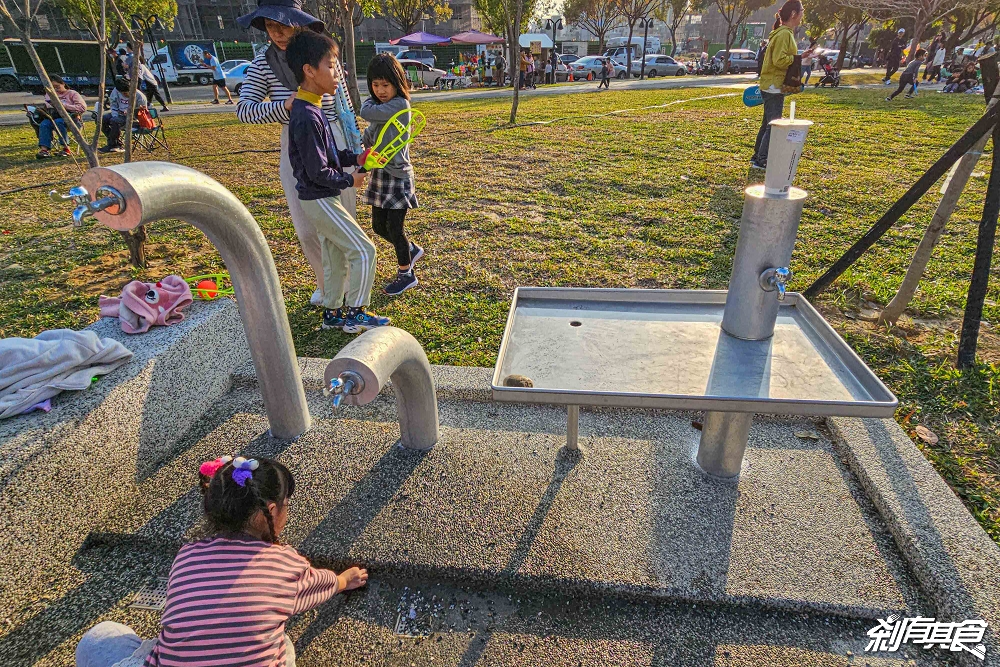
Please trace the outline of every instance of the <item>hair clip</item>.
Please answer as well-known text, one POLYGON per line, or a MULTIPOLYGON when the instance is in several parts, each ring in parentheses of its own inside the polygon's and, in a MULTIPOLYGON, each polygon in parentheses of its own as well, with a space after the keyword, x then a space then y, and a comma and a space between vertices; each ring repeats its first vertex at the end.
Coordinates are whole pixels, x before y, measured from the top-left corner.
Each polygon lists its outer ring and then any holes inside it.
POLYGON ((237 457, 233 462, 233 467, 232 478, 239 486, 243 487, 248 480, 252 478, 252 472, 256 470, 259 466, 259 462, 255 459, 247 459, 243 457, 237 457))
POLYGON ((234 459, 230 456, 222 456, 213 461, 207 461, 202 463, 199 468, 199 474, 211 479, 219 469, 234 459))

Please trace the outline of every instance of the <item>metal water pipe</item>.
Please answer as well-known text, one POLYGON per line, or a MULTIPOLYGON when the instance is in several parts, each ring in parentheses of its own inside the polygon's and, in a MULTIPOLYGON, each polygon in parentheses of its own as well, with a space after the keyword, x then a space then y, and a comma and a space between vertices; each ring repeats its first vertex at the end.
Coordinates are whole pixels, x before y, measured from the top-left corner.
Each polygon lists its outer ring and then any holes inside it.
POLYGON ((401 443, 408 448, 420 450, 430 449, 439 440, 439 423, 436 393, 429 363, 422 347, 412 335, 399 328, 386 326, 369 330, 344 347, 326 367, 324 375, 324 394, 333 396, 334 410, 343 403, 356 406, 367 404, 375 399, 390 379, 396 398, 401 443))
POLYGON ((92 168, 82 176, 83 188, 74 188, 67 199, 79 204, 73 216, 75 224, 92 215, 104 225, 119 231, 128 231, 161 219, 180 219, 201 230, 218 250, 231 277, 244 329, 249 345, 272 435, 279 438, 295 438, 310 428, 310 418, 278 275, 268 244, 256 221, 238 198, 209 176, 188 167, 166 162, 145 161, 106 167, 92 168), (95 193, 98 197, 92 200, 89 193, 95 193))
MULTIPOLYGON (((765 183, 746 188, 738 239, 721 327, 721 335, 734 337, 733 347, 772 338, 780 305, 792 276, 789 266, 807 193, 792 185, 811 121, 794 120, 794 105, 791 118, 772 121, 765 183)), ((708 411, 705 415, 696 459, 699 466, 713 476, 729 478, 739 476, 754 413, 708 411)))

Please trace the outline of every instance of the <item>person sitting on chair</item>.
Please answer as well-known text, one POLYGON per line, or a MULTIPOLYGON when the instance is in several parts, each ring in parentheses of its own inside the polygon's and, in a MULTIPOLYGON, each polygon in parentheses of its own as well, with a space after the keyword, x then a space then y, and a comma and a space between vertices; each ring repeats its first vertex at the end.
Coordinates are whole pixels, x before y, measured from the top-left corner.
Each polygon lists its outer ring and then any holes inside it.
MULTIPOLYGON (((129 109, 128 93, 129 89, 129 81, 123 77, 115 77, 114 88, 109 97, 109 111, 102 116, 102 130, 107 140, 106 146, 98 150, 103 153, 124 151, 121 141, 121 132, 127 121, 129 109)), ((147 106, 147 101, 142 92, 136 90, 136 96, 134 106, 136 110, 147 106)))
MULTIPOLYGON (((38 126, 38 142, 39 148, 36 158, 41 159, 50 158, 52 145, 53 129, 57 129, 59 140, 62 148, 56 155, 62 157, 67 157, 71 155, 68 143, 67 128, 64 120, 51 105, 50 95, 45 93, 45 105, 40 110, 44 118, 38 126)), ((51 76, 52 87, 66 110, 77 125, 81 124, 81 114, 86 111, 86 103, 80 93, 69 88, 60 76, 51 76)))

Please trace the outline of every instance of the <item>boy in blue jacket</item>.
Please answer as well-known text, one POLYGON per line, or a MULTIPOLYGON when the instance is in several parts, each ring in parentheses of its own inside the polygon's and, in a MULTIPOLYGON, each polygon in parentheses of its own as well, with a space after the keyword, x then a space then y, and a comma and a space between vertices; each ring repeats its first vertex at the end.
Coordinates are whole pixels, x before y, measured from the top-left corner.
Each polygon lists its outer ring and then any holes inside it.
POLYGON ((337 63, 340 51, 332 38, 309 30, 302 30, 288 42, 286 53, 287 62, 300 85, 291 107, 289 125, 289 158, 297 184, 296 189, 304 213, 316 227, 320 242, 323 267, 323 329, 342 328, 345 333, 359 333, 368 329, 389 324, 390 320, 368 310, 375 273, 376 247, 342 204, 339 196, 342 189, 363 187, 366 173, 346 174, 343 165, 360 164, 359 155, 337 149, 329 123, 321 108, 322 95, 335 93, 339 83, 337 63))

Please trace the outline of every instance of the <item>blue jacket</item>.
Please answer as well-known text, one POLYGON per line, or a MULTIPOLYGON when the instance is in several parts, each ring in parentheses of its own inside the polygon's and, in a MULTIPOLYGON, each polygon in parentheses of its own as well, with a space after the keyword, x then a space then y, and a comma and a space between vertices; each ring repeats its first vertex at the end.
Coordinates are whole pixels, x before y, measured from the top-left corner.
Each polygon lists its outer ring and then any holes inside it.
POLYGON ((357 154, 347 150, 338 151, 329 123, 319 103, 319 97, 315 103, 307 98, 316 97, 300 90, 292 105, 289 123, 289 159, 297 182, 296 187, 300 200, 311 200, 339 196, 341 191, 354 186, 354 176, 344 172, 343 167, 357 165, 357 154))

